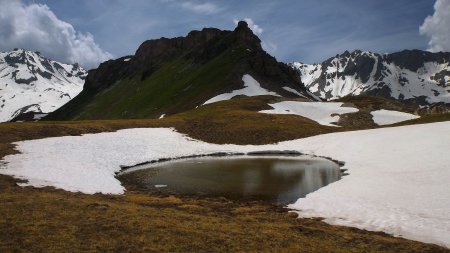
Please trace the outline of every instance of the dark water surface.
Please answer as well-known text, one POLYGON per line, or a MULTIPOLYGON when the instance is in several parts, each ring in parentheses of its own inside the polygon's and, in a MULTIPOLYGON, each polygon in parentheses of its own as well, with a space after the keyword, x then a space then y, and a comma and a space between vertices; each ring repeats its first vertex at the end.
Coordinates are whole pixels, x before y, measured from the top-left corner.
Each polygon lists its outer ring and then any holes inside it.
POLYGON ((127 188, 147 192, 153 192, 158 191, 186 195, 195 195, 217 197, 224 197, 245 200, 261 200, 281 204, 293 203, 299 198, 341 178, 339 166, 333 162, 325 159, 306 157, 284 157, 262 156, 255 157, 245 156, 242 157, 208 157, 176 160, 148 165, 139 169, 121 174, 118 178, 124 183, 127 188))

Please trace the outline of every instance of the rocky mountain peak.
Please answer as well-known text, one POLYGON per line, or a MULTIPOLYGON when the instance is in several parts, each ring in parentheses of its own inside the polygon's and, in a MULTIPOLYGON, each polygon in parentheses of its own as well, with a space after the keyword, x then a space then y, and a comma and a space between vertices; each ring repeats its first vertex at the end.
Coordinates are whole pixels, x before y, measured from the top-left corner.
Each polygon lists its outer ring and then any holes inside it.
POLYGON ((244 76, 251 76, 261 88, 283 97, 303 97, 307 99, 314 99, 302 84, 297 72, 268 54, 261 48, 261 40, 252 32, 247 23, 242 21, 238 23, 236 28, 232 31, 225 31, 214 28, 207 28, 189 32, 185 37, 165 38, 147 40, 140 45, 134 56, 127 56, 105 62, 96 69, 89 71, 83 92, 69 103, 50 115, 47 119, 88 118, 123 118, 154 117, 163 114, 173 114, 200 106, 210 99, 217 96, 237 90, 245 89, 244 76), (103 101, 116 101, 112 104, 108 103, 104 104, 103 101), (89 105, 96 104, 95 108, 89 105))
POLYGON ((234 31, 235 37, 237 41, 237 42, 242 43, 247 46, 253 48, 257 49, 261 49, 261 41, 253 32, 245 21, 239 21, 234 31))

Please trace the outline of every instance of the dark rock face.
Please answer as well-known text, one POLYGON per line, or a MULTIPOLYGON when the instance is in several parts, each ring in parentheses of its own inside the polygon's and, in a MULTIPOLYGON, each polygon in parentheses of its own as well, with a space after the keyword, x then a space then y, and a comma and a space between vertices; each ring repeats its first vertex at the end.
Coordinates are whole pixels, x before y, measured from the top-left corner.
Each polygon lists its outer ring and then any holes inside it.
POLYGON ((234 37, 235 37, 236 42, 241 43, 248 46, 252 49, 257 49, 261 50, 262 49, 261 44, 261 40, 255 35, 253 33, 246 22, 244 21, 240 21, 234 31, 235 35, 234 37))
POLYGON ((213 28, 206 28, 200 31, 192 31, 185 37, 179 37, 170 39, 166 38, 162 38, 154 40, 148 40, 141 44, 131 62, 135 67, 146 66, 152 66, 171 59, 178 56, 184 52, 189 50, 198 52, 197 54, 201 55, 205 44, 219 37, 229 33, 229 32, 213 28))
POLYGON ((17 76, 17 75, 19 71, 17 69, 16 71, 12 73, 12 76, 16 83, 23 84, 30 84, 38 79, 37 78, 35 75, 29 76, 31 77, 24 79, 26 78, 21 78, 17 76))
MULTIPOLYGON (((362 79, 363 83, 367 81, 373 68, 375 63, 375 59, 365 54, 361 54, 362 52, 357 50, 350 54, 347 50, 343 55, 338 55, 339 59, 339 63, 341 67, 345 65, 344 71, 336 73, 338 76, 353 75, 362 79)), ((326 66, 332 66, 332 62, 335 58, 331 58, 326 61, 325 60, 326 66)), ((333 77, 328 77, 331 78, 333 77)))
MULTIPOLYGON (((18 55, 7 55, 5 58, 5 62, 9 64, 10 66, 17 67, 17 64, 26 64, 28 63, 26 58, 25 51, 21 51, 23 52, 18 55)), ((15 50, 16 51, 20 49, 15 50)))
POLYGON ((450 79, 450 70, 442 70, 442 71, 432 76, 431 77, 432 80, 436 81, 439 85, 439 86, 444 87, 448 87, 450 86, 450 82, 446 81, 446 78, 450 79))
POLYGON ((450 62, 450 53, 443 53, 441 52, 437 53, 433 53, 425 51, 417 50, 406 50, 399 52, 385 55, 383 58, 389 63, 393 63, 398 66, 402 68, 410 70, 414 72, 417 72, 419 68, 423 67, 423 62, 435 62, 440 64, 450 62))
POLYGON ((117 81, 124 77, 131 71, 129 62, 124 61, 124 58, 120 58, 116 60, 111 60, 101 63, 97 69, 89 70, 86 79, 84 87, 85 90, 97 92, 108 87, 113 84, 117 81))

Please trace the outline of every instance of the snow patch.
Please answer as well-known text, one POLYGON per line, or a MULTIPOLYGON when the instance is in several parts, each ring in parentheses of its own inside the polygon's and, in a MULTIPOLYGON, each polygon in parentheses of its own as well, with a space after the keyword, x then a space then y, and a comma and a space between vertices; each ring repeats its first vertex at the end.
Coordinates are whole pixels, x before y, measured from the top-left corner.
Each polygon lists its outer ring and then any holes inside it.
POLYGON ((409 120, 420 118, 421 117, 413 114, 396 111, 381 109, 383 110, 372 111, 371 114, 373 117, 374 122, 378 125, 387 125, 409 120))
POLYGON ((273 104, 268 104, 274 109, 260 111, 261 113, 276 114, 292 114, 297 115, 311 119, 322 125, 331 126, 337 126, 331 123, 338 122, 340 114, 359 112, 358 108, 348 107, 342 107, 343 103, 341 102, 308 102, 286 101, 273 104))
POLYGON ((244 87, 243 89, 235 90, 229 93, 225 93, 214 97, 206 101, 203 105, 225 100, 228 100, 234 97, 239 95, 252 96, 268 95, 277 96, 281 96, 277 94, 277 93, 269 91, 261 87, 261 86, 251 75, 245 74, 242 79, 244 83, 244 87))
POLYGON ((40 120, 49 114, 43 113, 39 114, 39 113, 33 115, 33 120, 40 120))

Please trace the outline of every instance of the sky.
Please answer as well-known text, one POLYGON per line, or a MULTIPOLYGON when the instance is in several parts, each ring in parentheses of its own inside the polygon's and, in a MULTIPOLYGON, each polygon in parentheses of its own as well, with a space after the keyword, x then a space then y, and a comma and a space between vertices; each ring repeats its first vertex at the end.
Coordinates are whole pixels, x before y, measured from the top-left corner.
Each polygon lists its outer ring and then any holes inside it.
POLYGON ((279 60, 284 62, 299 61, 307 63, 317 63, 346 50, 352 51, 357 49, 385 53, 400 51, 404 49, 417 49, 433 51, 450 51, 450 0, 281 0, 277 1, 269 0, 215 0, 75 0, 0 0, 0 51, 9 51, 15 48, 24 48, 28 50, 39 51, 49 58, 67 63, 77 62, 87 69, 94 68, 102 61, 128 55, 132 55, 143 41, 163 37, 185 36, 189 31, 212 27, 228 30, 234 29, 237 20, 246 20, 254 32, 261 38, 264 48, 279 60))

